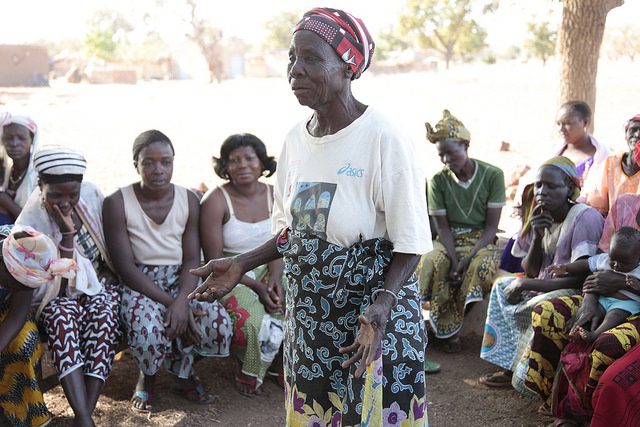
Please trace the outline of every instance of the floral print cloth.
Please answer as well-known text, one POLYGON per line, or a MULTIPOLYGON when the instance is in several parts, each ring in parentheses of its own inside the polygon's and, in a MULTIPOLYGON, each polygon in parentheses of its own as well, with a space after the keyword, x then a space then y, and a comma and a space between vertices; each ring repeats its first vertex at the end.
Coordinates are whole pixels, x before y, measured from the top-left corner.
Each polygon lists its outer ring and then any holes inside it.
POLYGON ((386 272, 393 256, 390 242, 379 238, 357 243, 348 248, 332 244, 313 235, 285 229, 278 239, 278 249, 284 256, 288 286, 286 296, 284 359, 286 386, 286 426, 427 426, 427 407, 423 366, 426 341, 416 277, 412 276, 398 293, 399 304, 392 309, 382 346, 375 360, 360 379, 354 376, 356 365, 344 370, 340 365, 350 357, 339 353, 338 349, 352 344, 356 338, 359 324, 358 319, 371 303, 372 292, 383 286, 386 272))
MULTIPOLYGON (((196 355, 209 357, 214 356, 229 356, 232 333, 232 324, 228 314, 219 302, 207 303, 193 300, 189 303, 193 311, 198 314, 194 319, 202 338, 200 344, 185 343, 180 336, 172 341, 165 335, 164 318, 167 308, 162 304, 130 288, 125 285, 122 297, 122 304, 120 312, 131 351, 141 371, 146 375, 155 375, 163 363, 170 372, 185 380, 191 376, 196 355)), ((159 287, 174 297, 178 296, 181 265, 156 266, 142 265, 138 267, 159 287)))

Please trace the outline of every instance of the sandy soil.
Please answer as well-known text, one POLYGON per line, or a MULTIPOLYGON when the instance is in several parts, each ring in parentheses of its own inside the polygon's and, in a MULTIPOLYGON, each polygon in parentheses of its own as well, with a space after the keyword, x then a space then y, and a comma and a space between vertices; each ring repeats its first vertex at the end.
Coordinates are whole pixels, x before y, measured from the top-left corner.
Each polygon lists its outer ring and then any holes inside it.
MULTIPOLYGON (((50 88, 0 88, 0 110, 27 112, 41 125, 43 143, 61 144, 81 149, 89 161, 87 179, 96 183, 107 193, 136 179, 131 159, 131 144, 138 133, 150 128, 159 128, 173 139, 177 152, 173 182, 193 187, 204 181, 209 187, 218 183, 211 170, 210 157, 219 153, 219 145, 230 133, 251 132, 262 138, 272 154, 277 155, 284 137, 293 124, 309 115, 309 111, 298 106, 284 78, 235 80, 213 85, 190 81, 162 82, 142 82, 136 85, 72 85, 54 82, 50 88)), ((359 99, 384 111, 416 142, 419 159, 429 175, 441 167, 433 148, 424 141, 424 121, 436 122, 447 107, 466 124, 473 135, 469 155, 502 166, 507 177, 522 163, 534 164, 550 156, 550 146, 556 138, 553 124, 557 101, 557 67, 552 63, 546 67, 536 64, 503 63, 490 66, 480 65, 457 68, 449 72, 394 75, 366 75, 354 84, 354 92, 359 99), (502 140, 511 143, 511 152, 498 151, 502 140)), ((262 396, 251 399, 240 396, 234 389, 232 360, 207 360, 198 365, 197 372, 221 399, 214 405, 200 407, 186 402, 169 391, 171 380, 165 372, 159 376, 159 412, 150 417, 132 414, 128 403, 136 379, 136 370, 130 357, 125 356, 115 367, 96 410, 96 423, 101 426, 278 426, 283 424, 282 392, 274 382, 267 382, 262 396)), ((477 384, 479 375, 492 371, 493 367, 478 358, 480 343, 478 336, 464 340, 464 351, 456 356, 442 353, 436 341, 429 349, 429 356, 444 365, 442 373, 428 377, 429 415, 433 426, 537 426, 549 421, 536 413, 538 404, 529 402, 510 390, 489 390, 477 384)), ((640 92, 632 64, 602 63, 600 71, 595 135, 600 141, 618 150, 624 149, 623 120, 638 112, 640 92)), ((49 407, 56 417, 53 426, 71 426, 71 412, 59 387, 46 394, 49 407)), ((507 211, 502 215, 501 228, 508 230, 515 226, 507 211)))
MULTIPOLYGON (((203 426, 227 426, 231 427, 260 426, 276 427, 284 425, 283 392, 274 381, 269 380, 264 384, 264 394, 253 398, 243 397, 235 391, 233 379, 234 361, 227 359, 204 360, 197 365, 197 374, 219 398, 218 402, 205 406, 194 405, 173 394, 169 389, 174 380, 165 371, 158 376, 158 412, 150 416, 132 413, 129 402, 136 379, 136 368, 131 356, 125 355, 123 359, 116 363, 96 410, 94 418, 98 426, 148 427, 165 426, 198 427, 203 426)), ((442 372, 427 377, 430 426, 442 426, 531 427, 543 426, 553 421, 536 413, 539 403, 527 400, 511 389, 489 389, 477 383, 478 376, 494 371, 496 367, 478 358, 481 341, 479 337, 469 336, 463 340, 463 352, 453 355, 442 352, 440 342, 432 341, 429 345, 428 354, 430 358, 442 364, 442 372)), ((45 395, 48 407, 55 417, 52 427, 71 427, 72 413, 59 386, 45 395)))

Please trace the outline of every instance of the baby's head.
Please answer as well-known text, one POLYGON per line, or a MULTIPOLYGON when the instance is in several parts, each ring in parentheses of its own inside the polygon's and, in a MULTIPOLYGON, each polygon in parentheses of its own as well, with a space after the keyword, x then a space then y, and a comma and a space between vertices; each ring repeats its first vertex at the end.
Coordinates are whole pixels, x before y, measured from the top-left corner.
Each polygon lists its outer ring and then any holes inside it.
POLYGON ((625 273, 629 272, 636 268, 640 262, 640 231, 630 227, 622 227, 613 234, 610 243, 610 249, 609 253, 610 265, 613 270, 625 273))

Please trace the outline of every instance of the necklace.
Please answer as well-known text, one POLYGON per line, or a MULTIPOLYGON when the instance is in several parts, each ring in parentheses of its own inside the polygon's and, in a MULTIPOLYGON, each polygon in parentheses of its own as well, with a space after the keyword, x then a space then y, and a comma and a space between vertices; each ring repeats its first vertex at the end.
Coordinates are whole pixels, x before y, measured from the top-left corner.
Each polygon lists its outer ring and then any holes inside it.
POLYGON ((14 179, 13 176, 13 166, 9 175, 8 182, 9 180, 9 186, 14 186, 20 182, 21 182, 24 177, 26 173, 27 169, 23 170, 18 177, 14 179))

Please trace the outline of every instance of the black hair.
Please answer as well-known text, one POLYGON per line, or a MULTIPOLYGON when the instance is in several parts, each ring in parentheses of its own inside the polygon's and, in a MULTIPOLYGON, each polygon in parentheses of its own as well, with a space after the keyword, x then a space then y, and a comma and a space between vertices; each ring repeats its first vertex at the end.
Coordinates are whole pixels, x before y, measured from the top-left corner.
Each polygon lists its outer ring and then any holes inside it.
POLYGON ((267 155, 265 143, 253 134, 245 133, 231 135, 225 139, 220 149, 220 158, 212 157, 214 170, 219 177, 229 181, 230 179, 228 172, 228 162, 230 153, 240 147, 252 147, 254 150, 263 167, 263 171, 268 171, 267 177, 272 176, 275 172, 277 163, 273 156, 267 155))
POLYGON ((15 240, 19 240, 23 238, 29 237, 32 235, 24 231, 18 231, 14 233, 13 236, 15 240))
POLYGON ((581 119, 585 120, 589 122, 592 116, 592 110, 586 102, 582 101, 575 100, 573 101, 569 101, 562 104, 560 109, 566 108, 568 112, 572 114, 576 114, 581 117, 581 119))
POLYGON ((138 160, 139 153, 146 147, 156 142, 163 142, 167 143, 170 147, 174 156, 175 154, 175 150, 173 145, 170 139, 163 133, 158 130, 152 129, 153 130, 148 130, 138 135, 134 141, 132 149, 133 158, 134 162, 138 160))
POLYGON ((615 232, 612 236, 612 241, 614 237, 621 243, 630 250, 636 250, 640 244, 640 231, 634 228, 628 226, 624 226, 615 231, 615 232))
POLYGON ((38 185, 47 184, 56 184, 68 182, 73 181, 82 183, 83 179, 83 174, 66 174, 58 175, 38 173, 38 185))

